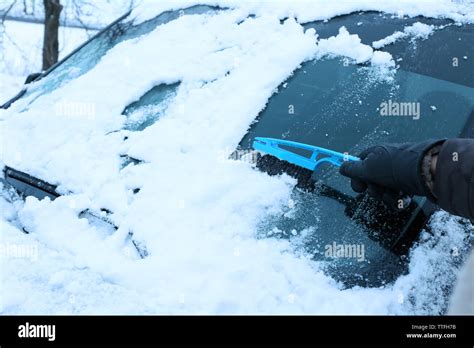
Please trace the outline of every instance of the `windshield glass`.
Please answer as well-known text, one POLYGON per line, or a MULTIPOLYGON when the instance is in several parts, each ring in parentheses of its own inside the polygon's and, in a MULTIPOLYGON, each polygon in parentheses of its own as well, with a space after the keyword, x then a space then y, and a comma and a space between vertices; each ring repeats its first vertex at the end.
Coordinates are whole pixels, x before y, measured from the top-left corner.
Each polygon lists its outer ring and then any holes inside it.
MULTIPOLYGON (((28 86, 26 93, 21 98, 24 102, 23 106, 25 110, 40 96, 51 92, 66 84, 70 81, 86 73, 96 66, 99 61, 104 57, 109 50, 125 40, 132 40, 152 32, 156 27, 170 22, 184 15, 202 14, 217 11, 217 8, 201 5, 199 5, 177 11, 168 11, 148 21, 136 25, 126 16, 113 24, 108 28, 101 32, 77 51, 62 61, 40 80, 28 86)), ((129 69, 133 63, 124 59, 122 67, 117 67, 118 70, 123 69, 129 69)))
POLYGON ((164 114, 174 97, 179 86, 179 82, 171 85, 163 84, 154 87, 143 95, 140 99, 132 103, 126 107, 123 113, 127 118, 124 128, 125 130, 136 131, 141 131, 154 123, 164 114))
POLYGON ((356 33, 364 44, 371 45, 378 49, 391 53, 401 69, 472 87, 474 87, 474 71, 471 59, 474 48, 472 44, 474 40, 474 28, 472 24, 457 25, 449 20, 420 17, 408 18, 373 12, 341 16, 326 22, 305 23, 304 28, 314 28, 321 38, 326 38, 337 34, 340 27, 345 26, 350 33, 356 33), (381 47, 376 45, 376 42, 392 35, 407 31, 411 34, 391 44, 387 43, 381 47), (419 31, 410 32, 410 29, 414 24, 416 28, 423 28, 419 31))

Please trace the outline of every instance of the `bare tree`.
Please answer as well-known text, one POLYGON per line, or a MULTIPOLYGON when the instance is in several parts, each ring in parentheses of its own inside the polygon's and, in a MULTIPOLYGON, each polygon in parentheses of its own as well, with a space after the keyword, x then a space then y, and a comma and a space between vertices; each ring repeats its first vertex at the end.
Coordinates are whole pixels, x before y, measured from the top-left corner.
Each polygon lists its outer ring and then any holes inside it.
POLYGON ((34 15, 35 11, 35 7, 36 1, 34 0, 26 1, 28 0, 23 0, 23 13, 26 15, 34 15))
POLYGON ((43 60, 42 69, 46 70, 53 65, 58 61, 59 51, 59 44, 58 37, 59 33, 60 17, 61 12, 63 7, 60 3, 60 0, 43 0, 44 4, 45 19, 44 28, 43 53, 43 60))

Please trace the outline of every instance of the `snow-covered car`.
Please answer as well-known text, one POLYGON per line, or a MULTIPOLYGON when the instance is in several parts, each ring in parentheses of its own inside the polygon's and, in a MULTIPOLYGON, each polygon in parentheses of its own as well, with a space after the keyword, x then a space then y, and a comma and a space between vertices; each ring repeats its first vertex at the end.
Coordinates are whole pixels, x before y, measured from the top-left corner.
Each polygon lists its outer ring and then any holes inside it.
MULTIPOLYGON (((3 136, 3 183, 27 199, 18 220, 25 232, 40 236, 42 241, 81 255, 97 252, 90 264, 102 269, 109 260, 132 263, 152 259, 162 282, 179 282, 174 278, 185 273, 192 278, 176 288, 200 288, 217 276, 230 277, 229 284, 245 283, 252 264, 260 264, 249 282, 258 288, 257 279, 271 269, 286 275, 285 267, 297 262, 315 264, 346 287, 356 286, 377 287, 392 283, 409 269, 408 251, 437 207, 417 196, 404 211, 394 211, 364 195, 354 194, 348 179, 339 175, 337 167, 323 166, 314 173, 263 154, 256 154, 251 147, 256 136, 291 140, 357 155, 362 149, 378 143, 419 141, 429 138, 474 137, 474 29, 472 13, 426 11, 417 6, 399 12, 382 4, 345 8, 326 13, 307 13, 299 2, 292 11, 271 11, 267 5, 255 6, 233 4, 226 7, 199 5, 162 11, 159 4, 126 13, 28 85, 16 97, 4 104, 0 113, 3 136), (272 263, 277 254, 295 261, 272 263)), ((235 312, 241 309, 225 301, 215 312, 235 312)), ((467 237, 460 245, 467 247, 473 242, 467 237)), ((255 311, 269 311, 266 305, 255 311)))

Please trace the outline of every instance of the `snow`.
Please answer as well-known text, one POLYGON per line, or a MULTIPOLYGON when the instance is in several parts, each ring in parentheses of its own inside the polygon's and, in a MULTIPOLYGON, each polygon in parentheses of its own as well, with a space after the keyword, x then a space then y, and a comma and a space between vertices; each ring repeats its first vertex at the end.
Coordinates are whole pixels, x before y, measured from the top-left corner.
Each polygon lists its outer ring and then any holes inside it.
POLYGON ((373 55, 373 51, 370 46, 362 44, 358 35, 351 35, 345 27, 341 27, 337 36, 334 36, 327 39, 323 39, 319 41, 318 46, 321 52, 318 56, 322 56, 326 55, 333 56, 344 56, 352 59, 356 61, 356 63, 363 63, 371 59, 373 55))
MULTIPOLYGON (((287 176, 270 177, 243 161, 223 161, 234 149, 275 90, 304 61, 315 58, 342 57, 372 69, 393 69, 395 64, 390 53, 374 50, 342 26, 337 36, 319 40, 315 30, 306 30, 292 17, 280 23, 280 19, 290 14, 303 21, 313 18, 326 19, 338 14, 367 9, 384 9, 391 13, 403 7, 408 15, 427 14, 450 17, 465 23, 473 16, 460 5, 437 0, 438 6, 422 6, 415 2, 378 2, 360 1, 338 3, 308 9, 308 2, 278 2, 271 6, 266 2, 226 3, 235 8, 215 14, 183 16, 138 38, 122 42, 111 49, 94 68, 50 93, 39 96, 33 93, 0 113, 0 135, 2 139, 2 163, 60 185, 59 190, 68 194, 53 201, 28 197, 25 202, 13 200, 4 189, 0 198, 0 244, 5 247, 15 245, 29 246, 33 254, 23 258, 1 252, 1 284, 0 313, 10 314, 111 313, 143 314, 168 313, 226 314, 233 313, 438 314, 446 308, 446 297, 438 287, 450 288, 459 259, 450 258, 451 247, 463 249, 465 232, 457 219, 440 212, 432 218, 433 236, 424 231, 422 242, 411 251, 409 272, 392 284, 379 288, 344 288, 321 270, 321 265, 297 250, 291 241, 274 238, 256 238, 256 231, 262 221, 296 204, 290 194, 296 182, 287 176), (122 110, 155 85, 182 82, 160 121, 138 133, 120 130, 126 123, 122 110), (97 211, 102 207, 112 211, 111 219, 119 228, 116 232, 104 231, 78 214, 87 208, 97 211), (135 240, 146 245, 149 256, 141 260, 130 250, 129 231, 135 240), (63 103, 92 106, 87 114, 58 112, 63 103), (145 162, 120 169, 120 155, 127 155, 145 162), (249 13, 258 13, 257 17, 248 19, 249 13)), ((145 2, 134 11, 138 22, 163 10, 196 2, 145 2)), ((32 90, 48 83, 47 79, 32 84, 32 90)))
MULTIPOLYGON (((343 289, 329 277, 320 272, 316 265, 303 257, 293 256, 289 245, 272 238, 263 240, 241 239, 231 244, 222 243, 224 238, 207 236, 192 247, 193 243, 180 243, 180 248, 170 250, 178 255, 134 261, 125 253, 117 253, 112 247, 115 240, 99 238, 93 228, 77 218, 68 201, 71 197, 63 197, 53 202, 28 199, 24 206, 14 206, 0 199, 3 206, 8 206, 9 219, 0 221, 2 246, 14 245, 32 250, 32 254, 21 257, 2 255, 2 295, 0 311, 5 314, 53 314, 99 314, 103 313, 120 314, 184 313, 213 314, 239 313, 392 314, 439 314, 445 311, 448 299, 439 288, 451 286, 457 276, 453 270, 462 262, 466 232, 459 223, 460 219, 443 212, 437 213, 430 224, 430 232, 423 231, 420 244, 411 250, 409 273, 401 277, 393 284, 378 288, 361 288, 343 289), (37 226, 34 234, 26 235, 16 226, 12 216, 16 212, 37 226), (185 253, 191 253, 186 263, 182 258, 185 253), (72 238, 72 242, 66 243, 65 238, 72 238), (82 233, 72 233, 72 228, 82 233)), ((471 225, 471 239, 474 230, 471 225)))
POLYGON ((468 2, 458 2, 447 0, 431 0, 427 1, 407 0, 388 0, 384 1, 372 0, 341 0, 329 3, 325 0, 298 0, 294 1, 284 0, 265 0, 249 1, 227 0, 203 0, 199 1, 193 0, 167 0, 163 1, 143 1, 132 11, 132 17, 136 19, 136 23, 145 21, 167 10, 174 10, 198 4, 207 4, 207 5, 241 9, 245 12, 259 15, 269 15, 276 16, 281 19, 295 16, 300 24, 317 20, 327 20, 336 16, 362 11, 378 11, 411 17, 422 16, 434 18, 448 18, 460 23, 470 23, 474 22, 473 4, 468 2))
POLYGON ((361 43, 361 40, 358 35, 349 33, 345 27, 341 27, 337 36, 334 36, 327 39, 322 39, 318 41, 318 48, 316 56, 319 59, 326 56, 331 57, 344 57, 349 58, 360 64, 370 61, 372 66, 386 67, 390 68, 396 66, 390 53, 386 52, 375 51, 369 46, 361 43))
MULTIPOLYGON (((69 26, 73 25, 80 28, 84 26, 97 30, 107 25, 124 14, 130 9, 132 5, 136 5, 143 1, 150 1, 148 0, 112 0, 77 1, 65 0, 61 0, 63 7, 61 14, 60 22, 61 26, 69 26)), ((0 11, 9 8, 13 2, 13 6, 7 15, 14 18, 40 22, 44 20, 44 8, 41 3, 35 0, 11 1, 13 0, 0 0, 0 11)))
POLYGON ((379 49, 383 47, 394 43, 399 40, 404 38, 408 35, 403 32, 398 31, 380 40, 376 41, 373 42, 372 45, 375 49, 379 49))
POLYGON ((340 27, 338 35, 324 39, 318 40, 317 50, 315 55, 316 59, 320 59, 324 57, 342 57, 346 63, 349 59, 358 64, 369 63, 374 68, 369 73, 371 77, 376 81, 384 80, 385 81, 393 81, 393 76, 395 72, 395 63, 391 54, 387 52, 373 50, 369 45, 362 44, 361 40, 357 34, 350 34, 345 27, 340 27))
POLYGON ((371 60, 371 64, 375 66, 381 66, 394 67, 395 65, 393 58, 390 53, 386 52, 378 51, 374 51, 371 60))
POLYGON ((417 22, 410 26, 405 28, 404 31, 415 39, 426 39, 433 33, 434 27, 433 25, 428 25, 423 23, 417 22))
POLYGON ((372 45, 375 49, 379 49, 387 45, 392 44, 401 39, 410 37, 413 43, 417 39, 427 39, 434 31, 435 27, 433 25, 429 25, 417 22, 412 25, 405 27, 403 32, 398 31, 392 34, 387 37, 377 41, 373 42, 372 45))
MULTIPOLYGON (((5 56, 6 71, 12 74, 28 76, 28 74, 41 71, 43 36, 44 25, 40 24, 11 21, 8 20, 4 22, 5 27, 4 46, 5 52, 9 52, 5 56)), ((83 29, 61 27, 59 31, 59 46, 60 58, 64 57, 81 43, 90 37, 83 29)))
POLYGON ((0 73, 0 104, 6 101, 15 95, 20 91, 23 84, 22 77, 8 74, 6 73, 0 73))

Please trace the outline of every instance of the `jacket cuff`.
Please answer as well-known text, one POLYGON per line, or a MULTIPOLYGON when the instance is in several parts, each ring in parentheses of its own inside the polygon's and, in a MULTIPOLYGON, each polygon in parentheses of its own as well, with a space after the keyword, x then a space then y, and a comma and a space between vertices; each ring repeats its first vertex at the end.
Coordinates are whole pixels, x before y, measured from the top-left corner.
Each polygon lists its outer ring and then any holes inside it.
POLYGON ((434 157, 439 155, 443 143, 438 143, 429 149, 424 156, 422 160, 421 167, 421 175, 425 185, 426 185, 425 190, 426 188, 428 194, 428 198, 434 202, 438 200, 434 192, 434 174, 431 170, 433 159, 434 157))
POLYGON ((452 139, 446 141, 443 145, 439 153, 434 183, 434 194, 437 198, 437 202, 440 207, 450 213, 474 220, 474 139, 452 139))
POLYGON ((434 193, 434 189, 430 187, 430 183, 433 179, 429 169, 430 169, 432 157, 436 151, 435 149, 443 145, 446 139, 440 139, 436 140, 428 140, 424 142, 418 144, 422 149, 420 152, 416 168, 417 168, 418 186, 422 196, 426 196, 429 200, 436 203, 437 199, 434 193))

